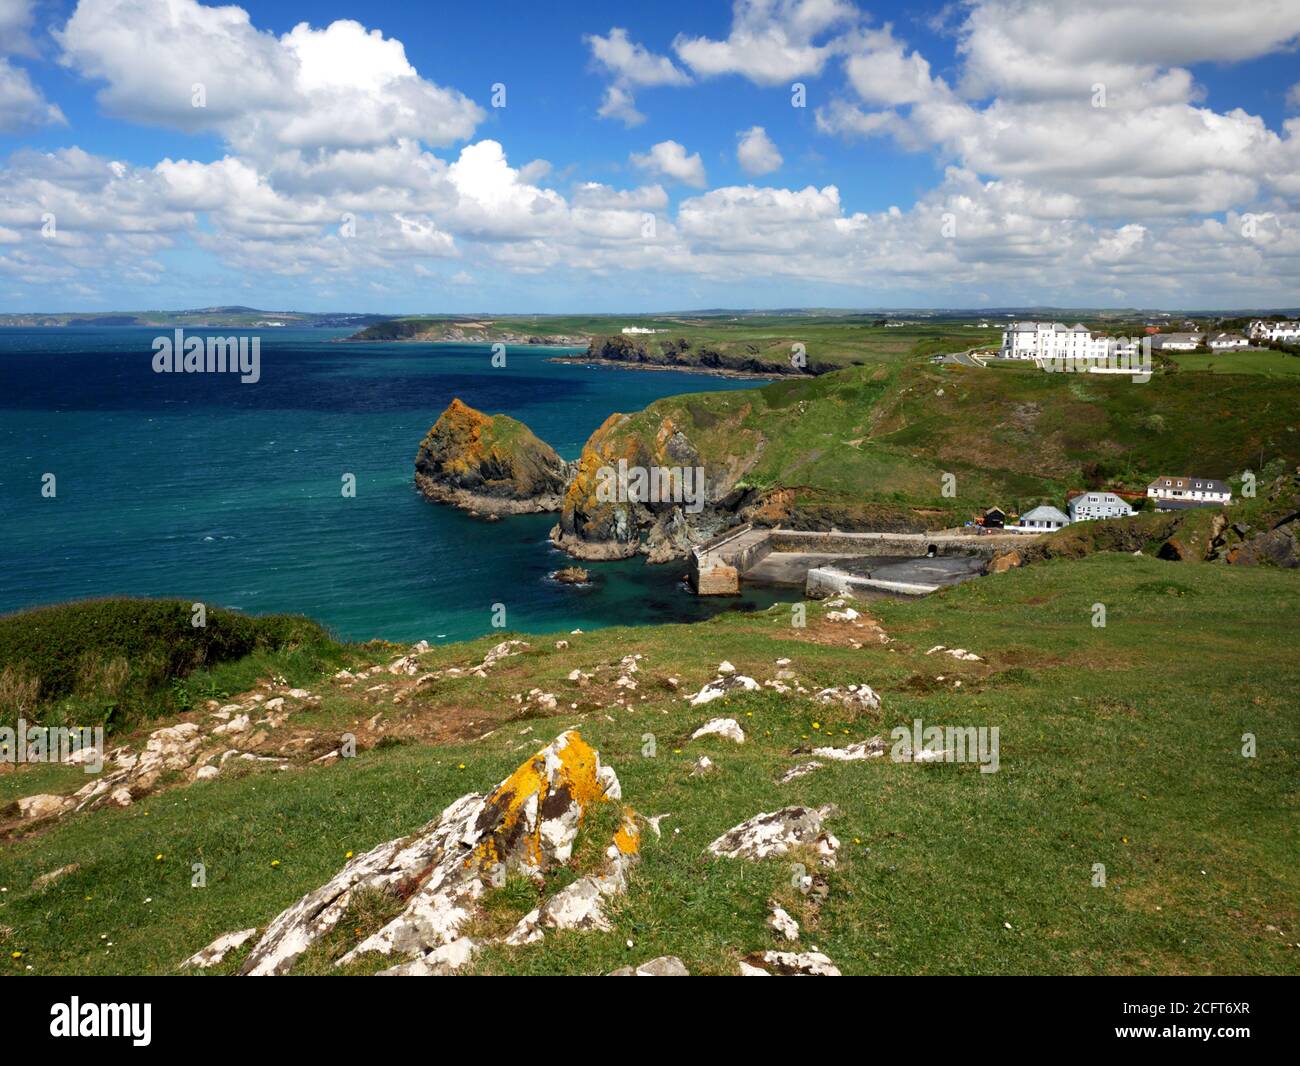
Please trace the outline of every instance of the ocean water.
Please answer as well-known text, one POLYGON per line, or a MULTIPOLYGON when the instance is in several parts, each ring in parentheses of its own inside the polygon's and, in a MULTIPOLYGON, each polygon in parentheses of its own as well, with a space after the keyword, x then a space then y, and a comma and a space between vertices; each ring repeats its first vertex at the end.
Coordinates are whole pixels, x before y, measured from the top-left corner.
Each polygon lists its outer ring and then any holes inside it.
POLYGON ((680 587, 684 563, 647 567, 641 559, 585 564, 597 577, 591 588, 560 585, 547 576, 569 560, 546 541, 554 515, 516 516, 491 524, 424 500, 412 487, 413 458, 424 433, 454 396, 479 409, 519 417, 566 458, 576 457, 589 434, 613 411, 634 411, 664 395, 746 387, 752 383, 689 374, 611 369, 547 362, 556 349, 510 347, 505 368, 492 368, 489 347, 336 343, 347 330, 261 330, 261 381, 242 385, 236 375, 153 373, 152 343, 165 329, 107 328, 0 329, 0 611, 102 595, 179 596, 254 613, 298 611, 325 623, 345 639, 456 640, 491 632, 494 604, 505 604, 507 629, 538 633, 702 618, 721 609, 760 609, 794 594, 755 589, 736 599, 699 599, 680 587), (356 497, 342 495, 343 474, 355 474, 356 497), (56 496, 41 495, 46 473, 55 475, 56 496))

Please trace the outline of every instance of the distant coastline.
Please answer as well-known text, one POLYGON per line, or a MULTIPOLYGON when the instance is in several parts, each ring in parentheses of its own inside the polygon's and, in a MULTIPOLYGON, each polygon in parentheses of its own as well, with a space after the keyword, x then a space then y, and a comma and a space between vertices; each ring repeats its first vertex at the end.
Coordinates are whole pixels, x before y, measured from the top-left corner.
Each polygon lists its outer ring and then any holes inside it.
POLYGON ((655 371, 665 371, 694 374, 701 374, 715 377, 751 380, 768 381, 784 375, 777 372, 765 373, 671 363, 656 363, 589 357, 584 355, 551 357, 546 361, 556 363, 590 365, 613 369, 655 371))

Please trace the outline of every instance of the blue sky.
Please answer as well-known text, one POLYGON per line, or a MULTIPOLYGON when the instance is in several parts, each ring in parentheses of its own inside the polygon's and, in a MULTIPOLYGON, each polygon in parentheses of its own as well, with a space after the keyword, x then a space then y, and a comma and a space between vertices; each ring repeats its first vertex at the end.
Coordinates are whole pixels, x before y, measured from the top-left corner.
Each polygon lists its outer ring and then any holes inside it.
POLYGON ((248 3, 218 10, 193 0, 0 1, 0 199, 0 310, 166 307, 243 303, 284 308, 395 311, 630 311, 715 306, 977 306, 1000 305, 1286 306, 1300 303, 1300 61, 1300 4, 1259 0, 1233 11, 1206 0, 1181 0, 1173 12, 1138 11, 1117 0, 980 0, 967 4, 853 4, 848 0, 745 0, 732 4, 555 4, 248 3), (791 107, 793 84, 805 85, 807 107, 791 107), (194 82, 206 91, 204 109, 190 106, 194 82), (506 106, 493 107, 493 84, 505 84, 506 106))

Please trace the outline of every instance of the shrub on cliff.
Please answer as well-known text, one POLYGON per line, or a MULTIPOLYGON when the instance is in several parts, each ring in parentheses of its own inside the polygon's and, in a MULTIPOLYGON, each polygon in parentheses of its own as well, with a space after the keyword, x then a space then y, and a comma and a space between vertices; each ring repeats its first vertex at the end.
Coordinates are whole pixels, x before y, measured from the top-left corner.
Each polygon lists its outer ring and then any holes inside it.
POLYGON ((185 710, 194 697, 186 681, 197 671, 206 673, 256 655, 296 655, 318 663, 338 649, 324 627, 304 617, 287 615, 252 617, 222 608, 207 608, 204 626, 194 626, 190 600, 117 598, 84 601, 31 609, 0 617, 0 722, 11 722, 21 715, 29 721, 54 721, 72 714, 84 725, 98 720, 117 725, 127 720, 185 710))

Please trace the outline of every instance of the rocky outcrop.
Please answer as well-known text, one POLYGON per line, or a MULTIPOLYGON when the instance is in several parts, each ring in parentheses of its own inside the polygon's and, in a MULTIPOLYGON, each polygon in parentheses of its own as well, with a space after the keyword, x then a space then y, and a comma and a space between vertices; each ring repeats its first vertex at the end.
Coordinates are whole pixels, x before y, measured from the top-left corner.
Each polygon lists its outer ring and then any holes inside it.
POLYGON ((421 493, 431 500, 486 514, 521 513, 555 511, 560 509, 569 467, 550 446, 536 437, 526 425, 505 415, 485 415, 455 398, 435 423, 419 446, 415 463, 415 482, 421 493))
POLYGON ((752 431, 738 430, 731 447, 723 448, 698 440, 704 433, 672 400, 653 406, 636 415, 612 414, 587 440, 565 493, 559 521, 550 538, 567 553, 584 559, 618 559, 644 553, 648 562, 657 563, 685 557, 693 546, 703 543, 732 522, 736 511, 752 494, 738 485, 761 454, 762 442, 752 431))
MULTIPOLYGON (((298 958, 337 925, 358 892, 386 892, 406 901, 401 913, 336 961, 341 966, 372 952, 397 960, 384 975, 422 975, 455 973, 470 961, 480 945, 463 934, 487 888, 502 885, 510 872, 538 878, 572 858, 575 841, 584 817, 595 804, 621 800, 618 776, 575 731, 567 731, 531 757, 487 795, 472 793, 455 800, 435 819, 411 835, 386 842, 351 860, 335 877, 275 917, 242 966, 244 975, 278 975, 288 973, 298 958)), ((504 942, 517 945, 543 938, 547 929, 606 929, 602 900, 624 889, 627 870, 639 855, 639 832, 630 810, 624 807, 620 827, 606 850, 603 869, 572 883, 524 918, 504 942)))
POLYGON ((812 847, 826 866, 834 866, 839 840, 823 827, 824 821, 840 813, 833 804, 818 808, 793 806, 769 813, 761 813, 733 828, 710 844, 708 850, 714 856, 758 860, 780 856, 797 847, 812 847))

